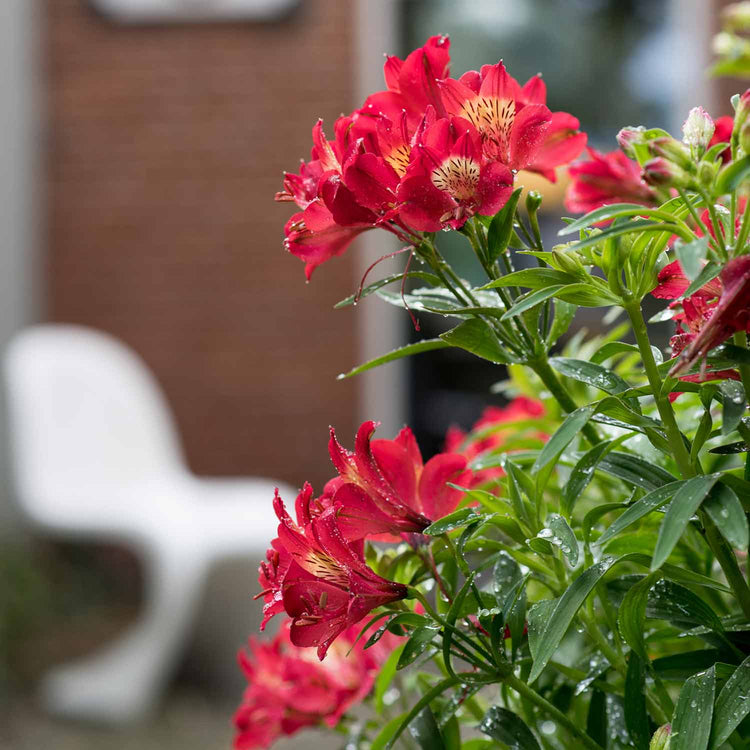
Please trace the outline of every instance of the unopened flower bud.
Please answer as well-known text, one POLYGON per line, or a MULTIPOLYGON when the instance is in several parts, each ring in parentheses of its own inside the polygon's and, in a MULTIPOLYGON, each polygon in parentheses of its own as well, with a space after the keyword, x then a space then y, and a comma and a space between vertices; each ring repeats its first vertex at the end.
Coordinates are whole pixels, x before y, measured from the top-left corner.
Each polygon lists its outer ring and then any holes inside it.
POLYGON ((711 163, 704 161, 702 161, 699 166, 698 171, 698 180, 701 185, 708 188, 713 184, 721 164, 716 162, 711 163))
POLYGON ((669 750, 671 738, 671 724, 664 724, 656 730, 652 737, 649 747, 649 750, 669 750))
POLYGON ((663 157, 657 157, 650 160, 643 165, 643 172, 644 180, 649 184, 655 186, 686 187, 692 182, 691 177, 688 173, 679 166, 663 157))
POLYGON ((642 126, 629 126, 620 130, 616 137, 618 143, 622 151, 631 159, 635 159, 636 157, 634 146, 644 142, 643 135, 646 129, 642 126))
POLYGON ((689 151, 684 144, 669 136, 652 139, 647 142, 647 146, 649 153, 652 157, 661 157, 686 170, 694 170, 694 164, 689 151))
POLYGON ((750 89, 748 89, 740 96, 737 102, 734 121, 734 126, 733 133, 738 133, 747 120, 750 113, 750 89))
POLYGON ((532 213, 537 211, 541 205, 542 201, 542 196, 537 190, 532 190, 527 194, 525 203, 527 212, 532 213))
POLYGON ((702 107, 698 106, 691 109, 683 125, 683 142, 689 146, 705 150, 714 134, 715 128, 714 121, 710 116, 702 107))
POLYGON ((585 269, 579 255, 576 251, 568 250, 565 245, 554 246, 552 250, 554 261, 560 270, 576 276, 586 275, 585 269))

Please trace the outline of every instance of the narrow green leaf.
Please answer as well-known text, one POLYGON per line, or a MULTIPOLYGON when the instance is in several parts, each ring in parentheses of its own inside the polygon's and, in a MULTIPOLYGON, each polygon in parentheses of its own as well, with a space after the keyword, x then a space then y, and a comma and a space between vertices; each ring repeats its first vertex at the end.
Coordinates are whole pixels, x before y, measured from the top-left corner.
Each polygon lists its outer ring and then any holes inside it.
POLYGON ((532 473, 537 473, 557 457, 567 446, 587 423, 596 410, 594 406, 586 406, 578 409, 568 415, 562 424, 556 431, 545 445, 536 460, 532 469, 532 473))
POLYGON ((618 628, 623 638, 635 654, 637 654, 644 663, 648 662, 644 636, 646 608, 650 590, 661 574, 657 571, 645 577, 629 589, 618 610, 618 628))
POLYGON ((551 615, 556 608, 559 602, 559 598, 548 600, 542 600, 537 602, 532 605, 528 612, 528 633, 529 649, 532 657, 535 661, 541 653, 542 637, 551 615))
POLYGON ((554 315, 547 338, 547 345, 549 349, 558 339, 562 335, 567 332, 574 317, 578 306, 563 300, 557 299, 554 303, 554 315))
POLYGON ((628 383, 615 373, 600 365, 588 361, 561 357, 554 357, 549 360, 551 366, 558 372, 577 381, 582 382, 600 389, 612 394, 620 393, 629 389, 628 383))
POLYGON ((427 704, 419 713, 409 725, 409 732, 419 748, 422 750, 447 750, 441 733, 438 727, 433 712, 427 704))
POLYGON ((488 251, 490 263, 494 263, 508 247, 512 235, 516 208, 522 189, 515 190, 498 214, 494 216, 489 226, 487 239, 488 243, 488 251))
POLYGON ((428 339, 416 343, 407 345, 375 358, 354 368, 346 373, 338 374, 337 379, 339 380, 353 376, 387 363, 400 359, 407 356, 437 349, 447 348, 451 345, 442 339, 428 339))
POLYGON ((605 693, 596 687, 592 693, 587 714, 586 733, 603 748, 607 745, 608 734, 607 730, 606 699, 605 693))
POLYGON ((723 633, 722 622, 709 604, 688 588, 669 580, 662 579, 653 586, 649 594, 646 609, 646 615, 651 618, 700 626, 705 627, 718 633, 723 633))
POLYGON ((713 726, 709 746, 710 750, 716 750, 725 742, 740 723, 750 711, 750 656, 740 664, 721 690, 715 703, 713 726))
POLYGON ((391 738, 393 738, 398 730, 399 736, 403 730, 401 726, 407 714, 403 713, 388 721, 375 738, 370 747, 370 750, 385 750, 389 745, 391 738))
POLYGON ((519 297, 513 306, 502 315, 501 320, 505 320, 517 316, 556 295, 564 286, 553 286, 543 289, 535 290, 519 297))
MULTIPOLYGON (((397 281, 401 282, 405 274, 402 272, 388 276, 373 283, 363 288, 359 294, 351 295, 335 304, 333 309, 339 309, 354 304, 358 299, 362 299, 368 296, 384 286, 397 281)), ((406 274, 406 278, 416 278, 426 282, 434 286, 439 287, 441 283, 440 279, 433 274, 422 271, 411 271, 406 274)))
POLYGON ((597 277, 592 277, 590 282, 581 282, 567 285, 563 287, 556 293, 556 297, 567 302, 586 307, 599 307, 617 304, 618 300, 608 289, 596 286, 597 277))
POLYGON ((571 566, 574 567, 578 564, 579 552, 578 543, 575 534, 566 521, 560 514, 552 513, 547 518, 545 522, 545 527, 538 532, 537 536, 542 539, 560 548, 563 554, 568 560, 571 566))
POLYGON ((686 680, 681 690, 672 720, 672 730, 670 738, 670 750, 706 750, 709 740, 713 715, 716 681, 716 675, 715 666, 707 670, 692 676, 686 680))
POLYGON ((492 329, 486 322, 476 318, 464 321, 455 328, 440 335, 441 340, 448 345, 463 349, 479 357, 495 363, 507 364, 511 361, 504 349, 500 346, 492 329))
POLYGON ((715 190, 718 195, 724 195, 732 192, 741 184, 750 178, 750 154, 740 159, 729 164, 720 171, 715 184, 715 190))
POLYGON ((473 572, 466 580, 458 594, 455 597, 452 605, 446 616, 446 621, 449 627, 444 628, 442 646, 443 659, 445 666, 448 671, 450 676, 455 676, 455 671, 453 670, 450 649, 452 644, 453 632, 453 627, 460 614, 465 599, 472 586, 474 578, 473 572))
POLYGON ((633 234, 645 232, 668 232, 671 234, 679 233, 683 231, 679 226, 657 221, 632 220, 608 227, 597 233, 592 234, 573 245, 573 249, 578 250, 598 244, 609 238, 626 234, 633 234))
POLYGON ((412 663, 423 653, 439 632, 440 628, 433 625, 424 625, 416 628, 412 633, 405 645, 397 664, 397 670, 402 669, 412 663))
POLYGON ((696 278, 691 283, 681 297, 688 297, 690 296, 707 283, 718 276, 723 267, 710 260, 702 269, 696 278))
POLYGON ((728 543, 734 548, 740 550, 746 550, 750 541, 750 536, 746 514, 735 492, 727 485, 721 482, 713 487, 703 506, 708 514, 728 543))
POLYGON ((479 727, 480 731, 497 741, 502 743, 515 750, 541 750, 540 745, 529 728, 520 717, 505 708, 497 706, 491 706, 480 723, 479 727))
POLYGON ((585 229, 597 223, 615 218, 626 216, 634 216, 645 215, 649 213, 649 209, 640 204, 622 203, 617 203, 601 207, 590 212, 572 222, 564 228, 558 231, 558 236, 563 236, 578 233, 581 229, 585 229))
POLYGON ((674 495, 673 500, 661 523, 651 565, 652 570, 658 569, 667 559, 684 532, 690 519, 700 506, 720 476, 718 473, 713 475, 700 476, 689 479, 674 495))
POLYGON ((483 520, 485 517, 477 513, 475 509, 467 507, 458 510, 436 521, 425 529, 422 533, 431 536, 437 536, 457 528, 465 526, 477 521, 483 520))
POLYGON ((634 523, 658 508, 666 504, 681 487, 686 484, 686 480, 671 482, 652 491, 634 503, 608 527, 595 543, 597 545, 603 545, 634 523))
POLYGON ((615 441, 608 440, 597 444, 583 455, 575 465, 563 490, 562 507, 564 513, 570 517, 575 503, 593 478, 595 469, 599 461, 612 447, 615 441))
POLYGON ((746 405, 746 398, 742 384, 733 380, 724 380, 720 383, 719 388, 722 394, 722 435, 727 435, 736 429, 745 411, 746 405))
MULTIPOLYGON (((620 354, 626 353, 639 354, 639 350, 637 346, 623 342, 618 341, 609 342, 603 346, 591 357, 590 361, 595 364, 600 364, 611 357, 620 354)), ((651 349, 657 362, 660 363, 663 361, 661 350, 656 347, 652 346, 651 349)), ((673 315, 673 310, 668 309, 668 315, 666 319, 671 320, 673 315)), ((654 321, 651 318, 649 322, 654 321)))
POLYGON ((570 274, 551 268, 540 267, 536 268, 524 269, 506 275, 479 288, 480 291, 503 287, 510 287, 514 286, 535 289, 540 289, 560 285, 572 284, 577 282, 577 278, 570 274))
POLYGON ((649 491, 656 489, 671 482, 677 481, 677 478, 664 469, 635 455, 618 452, 612 452, 599 462, 598 468, 633 485, 649 491))
POLYGON ((629 558, 628 554, 619 558, 607 556, 586 570, 571 584, 557 601, 556 605, 550 614, 538 638, 537 651, 528 680, 529 685, 535 681, 544 669, 560 643, 577 612, 580 607, 599 581, 608 570, 618 562, 629 558))
POLYGON ((650 740, 649 721, 646 707, 645 690, 645 679, 646 673, 644 661, 635 653, 631 653, 628 662, 625 683, 624 706, 624 718, 626 727, 632 743, 637 750, 648 750, 650 740))

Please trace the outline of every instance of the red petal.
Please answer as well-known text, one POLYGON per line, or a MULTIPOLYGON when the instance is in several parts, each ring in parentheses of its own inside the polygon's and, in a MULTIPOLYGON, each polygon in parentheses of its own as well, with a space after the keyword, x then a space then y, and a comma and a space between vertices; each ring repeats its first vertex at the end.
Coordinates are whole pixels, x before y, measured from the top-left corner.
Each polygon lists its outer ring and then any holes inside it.
POLYGON ((543 143, 550 123, 551 113, 545 105, 532 104, 522 108, 516 115, 511 132, 509 155, 509 167, 519 170, 525 168, 533 162, 543 143))
POLYGON ((483 167, 481 171, 477 191, 479 198, 477 210, 479 214, 490 216, 495 214, 503 207, 510 197, 513 191, 513 176, 509 169, 499 162, 492 162, 483 167))
POLYGON ((422 503, 421 512, 432 520, 438 519, 453 511, 461 500, 463 493, 447 486, 446 481, 456 481, 465 469, 467 464, 466 458, 458 454, 440 454, 430 459, 425 466, 419 484, 419 493, 422 503))

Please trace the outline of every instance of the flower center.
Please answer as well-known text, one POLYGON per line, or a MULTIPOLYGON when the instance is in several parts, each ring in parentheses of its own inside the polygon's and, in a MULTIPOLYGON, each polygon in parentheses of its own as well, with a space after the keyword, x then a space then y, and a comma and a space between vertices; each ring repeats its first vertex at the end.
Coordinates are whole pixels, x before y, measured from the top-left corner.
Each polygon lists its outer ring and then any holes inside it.
POLYGON ((388 155, 384 157, 386 162, 392 167, 399 177, 404 177, 410 162, 411 148, 406 144, 402 144, 391 151, 388 155))
POLYGON ((511 99, 501 99, 496 97, 478 96, 473 99, 466 101, 463 106, 461 115, 471 122, 480 133, 484 149, 488 156, 505 159, 508 155, 510 135, 516 112, 515 101, 511 99))
POLYGON ((478 163, 474 160, 464 156, 452 156, 431 172, 431 181, 438 189, 448 193, 458 201, 470 199, 474 196, 480 175, 480 168, 478 163))

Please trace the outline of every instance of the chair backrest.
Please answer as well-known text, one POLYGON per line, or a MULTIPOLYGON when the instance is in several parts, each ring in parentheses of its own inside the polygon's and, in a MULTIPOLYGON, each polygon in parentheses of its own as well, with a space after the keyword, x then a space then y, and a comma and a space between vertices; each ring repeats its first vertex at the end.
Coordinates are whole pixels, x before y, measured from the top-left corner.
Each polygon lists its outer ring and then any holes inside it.
POLYGON ((155 379, 137 355, 112 336, 80 326, 53 324, 30 327, 15 336, 5 351, 4 368, 7 390, 12 460, 17 498, 23 511, 36 522, 50 527, 78 523, 86 513, 102 517, 114 503, 123 503, 123 488, 182 470, 183 464, 177 433, 169 408, 155 379))

